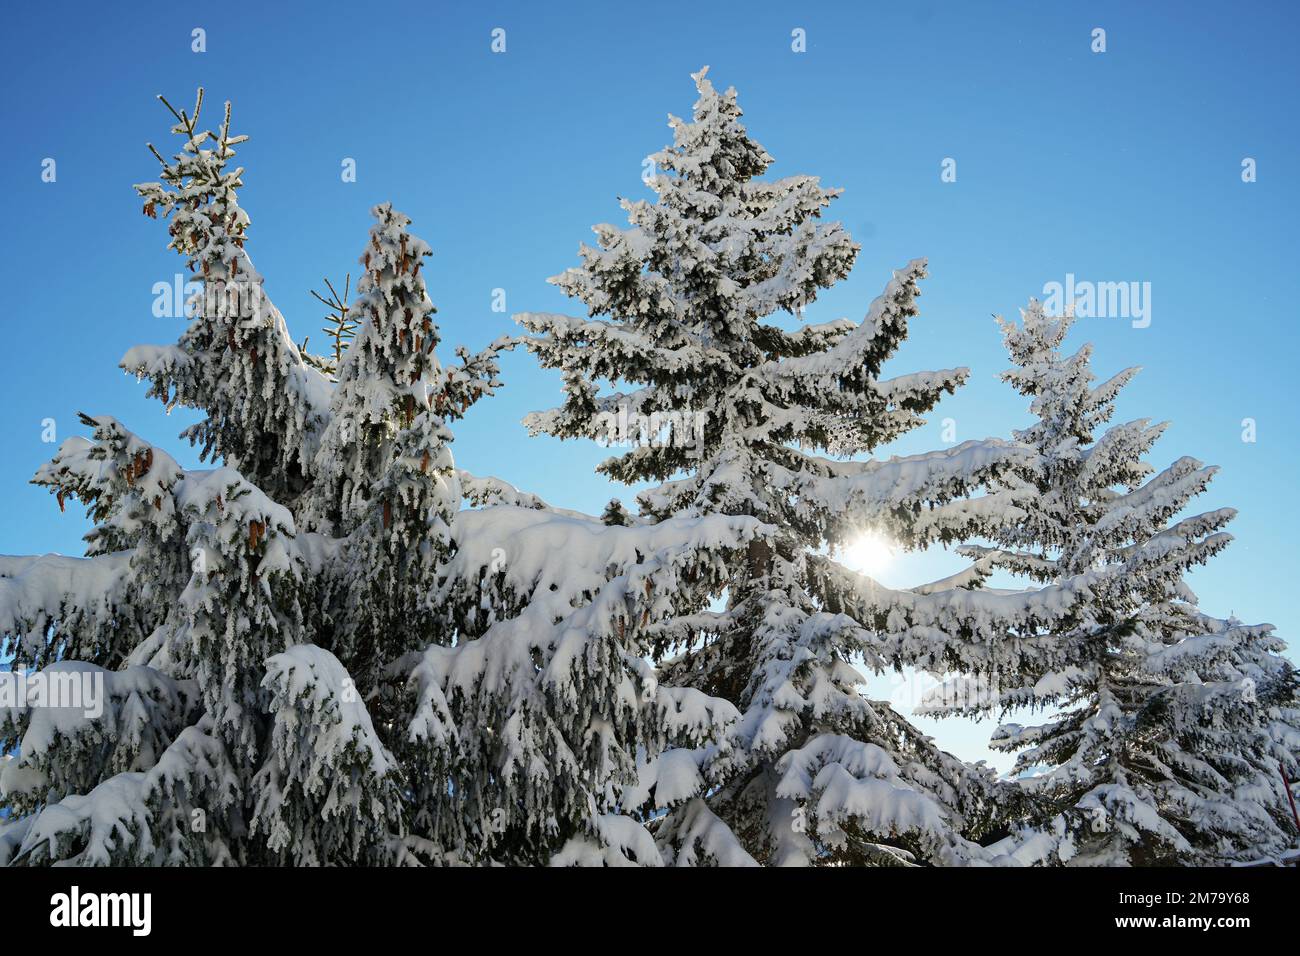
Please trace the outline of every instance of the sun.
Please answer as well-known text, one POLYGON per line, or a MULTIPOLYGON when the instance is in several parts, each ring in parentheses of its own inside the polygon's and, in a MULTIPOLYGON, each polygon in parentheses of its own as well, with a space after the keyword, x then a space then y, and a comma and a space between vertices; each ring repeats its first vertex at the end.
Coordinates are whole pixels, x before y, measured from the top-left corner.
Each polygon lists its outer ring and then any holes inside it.
POLYGON ((876 574, 888 568, 894 559, 894 546, 888 539, 877 531, 871 530, 863 533, 849 543, 842 551, 842 561, 854 570, 868 574, 876 574))

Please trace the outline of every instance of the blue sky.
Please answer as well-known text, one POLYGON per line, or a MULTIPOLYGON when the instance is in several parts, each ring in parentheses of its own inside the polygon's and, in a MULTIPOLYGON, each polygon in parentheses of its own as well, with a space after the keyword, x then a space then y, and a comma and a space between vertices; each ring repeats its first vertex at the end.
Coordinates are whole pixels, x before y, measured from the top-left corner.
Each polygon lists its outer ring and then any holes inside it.
MULTIPOLYGON (((130 184, 156 176, 145 140, 165 148, 167 119, 155 93, 187 105, 204 84, 211 116, 230 98, 247 171, 243 202, 252 217, 250 252, 296 337, 323 347, 319 307, 307 291, 352 269, 366 239, 371 204, 392 200, 436 250, 427 272, 446 344, 480 346, 513 328, 510 312, 576 309, 544 280, 572 265, 594 222, 622 222, 617 196, 643 196, 641 160, 668 141, 666 113, 688 114, 694 93, 688 74, 706 63, 717 86, 737 86, 750 130, 778 160, 770 175, 813 174, 846 191, 832 209, 863 246, 852 277, 824 295, 808 318, 860 317, 893 270, 917 255, 931 260, 921 316, 889 373, 966 364, 972 381, 892 452, 941 447, 940 419, 954 418, 958 440, 1005 434, 1027 422, 1025 401, 996 379, 1007 363, 993 321, 1072 273, 1080 280, 1150 282, 1151 325, 1135 329, 1127 318, 1081 318, 1069 344, 1093 341, 1101 375, 1135 364, 1146 369, 1121 397, 1119 417, 1172 420, 1154 463, 1190 454, 1224 469, 1201 504, 1240 508, 1232 549, 1191 579, 1208 611, 1275 623, 1288 639, 1300 623, 1292 598, 1298 518, 1291 504, 1299 460, 1293 391, 1297 182, 1295 4, 1285 3, 713 3, 682 9, 605 3, 263 4, 232 9, 50 3, 11 6, 0 45, 3 130, 5 348, 0 358, 0 553, 78 552, 86 523, 26 481, 56 447, 42 442, 42 420, 55 419, 59 440, 78 432, 75 411, 112 415, 193 465, 195 456, 174 437, 193 418, 179 411, 169 419, 115 363, 131 344, 175 341, 181 321, 153 317, 153 286, 183 270, 160 223, 144 218, 130 184), (506 53, 490 51, 492 29, 505 29, 506 53), (206 53, 191 51, 193 28, 206 30, 206 53), (1243 158, 1256 160, 1257 182, 1242 182, 1243 158), (1106 52, 1090 51, 1095 27, 1106 29, 1106 52), (1258 440, 1242 442, 1242 419, 1255 419, 1258 440), (341 181, 343 159, 356 160, 357 182, 341 181), (941 182, 944 159, 956 159, 957 181, 941 182), (43 159, 57 161, 56 182, 41 181, 43 159), (791 51, 794 29, 806 30, 807 52, 791 51), (496 288, 505 289, 507 314, 490 309, 496 288)), ((601 448, 526 436, 519 418, 560 401, 559 380, 521 353, 504 362, 505 390, 459 425, 454 449, 461 467, 505 478, 564 506, 597 510, 616 491, 592 471, 601 448)), ((943 553, 905 558, 881 575, 890 584, 920 583, 958 566, 943 553)), ((962 755, 980 755, 988 729, 926 725, 962 755)))

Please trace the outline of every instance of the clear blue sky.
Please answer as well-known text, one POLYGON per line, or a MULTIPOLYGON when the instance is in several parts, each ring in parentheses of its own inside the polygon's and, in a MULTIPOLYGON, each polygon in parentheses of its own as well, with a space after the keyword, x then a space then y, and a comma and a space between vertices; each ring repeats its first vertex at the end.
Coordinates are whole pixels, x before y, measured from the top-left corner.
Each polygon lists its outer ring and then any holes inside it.
MULTIPOLYGON (((717 86, 736 85, 750 130, 778 160, 770 174, 811 173, 846 191, 833 209, 863 246, 852 278, 824 296, 809 318, 859 317, 896 267, 922 254, 932 264, 921 317, 890 372, 967 364, 973 379, 897 452, 940 447, 939 419, 955 418, 958 439, 1003 435, 1027 421, 1025 403, 995 377, 1007 364, 990 314, 1011 314, 1050 280, 1150 281, 1152 325, 1136 330, 1127 319, 1081 319, 1070 343, 1093 340, 1100 373, 1138 364, 1146 369, 1120 401, 1120 416, 1173 420, 1155 463, 1189 453, 1224 468, 1202 505, 1239 507, 1235 545, 1191 580, 1209 611, 1277 624, 1287 638, 1297 633, 1295 476, 1300 462, 1294 399, 1297 172, 1297 5, 1290 3, 717 3, 665 8, 615 3, 265 3, 234 7, 46 2, 9 5, 0 46, 3 128, 5 347, 0 357, 0 553, 78 552, 85 522, 26 481, 55 448, 41 442, 43 418, 56 419, 60 440, 78 431, 75 411, 113 414, 190 465, 195 456, 174 438, 191 417, 165 414, 115 363, 131 344, 175 341, 181 322, 152 317, 153 285, 182 271, 161 224, 144 218, 130 185, 157 175, 144 141, 165 146, 167 119, 154 94, 186 104, 203 84, 214 123, 222 100, 233 99, 252 225, 250 251, 296 338, 324 345, 311 288, 356 267, 374 203, 391 199, 437 251, 427 273, 447 344, 481 345, 512 328, 509 312, 575 308, 543 280, 571 265, 593 222, 623 222, 616 196, 642 196, 641 159, 667 142, 666 113, 688 114, 694 95, 688 74, 706 63, 717 86), (1241 182, 1242 158, 1257 160, 1258 182, 1241 182), (506 54, 491 53, 491 30, 506 30, 506 54), (1258 442, 1240 440, 1244 417, 1257 420, 1258 442), (957 160, 957 182, 940 182, 942 160, 957 160), (1106 29, 1106 53, 1091 53, 1093 27, 1106 29), (340 181, 343 158, 357 160, 357 182, 340 181), (492 312, 492 289, 506 290, 508 313, 492 312), (207 53, 191 52, 193 28, 206 30, 207 53), (41 182, 44 158, 57 160, 57 182, 41 182), (807 53, 791 51, 793 29, 806 30, 807 53)), ((614 490, 592 472, 601 448, 527 437, 518 419, 560 401, 559 380, 521 353, 504 362, 505 390, 459 425, 454 452, 463 468, 498 475, 565 506, 597 510, 614 490)), ((942 553, 902 560, 883 577, 897 586, 938 576, 956 565, 942 553)), ((938 738, 969 756, 989 725, 972 733, 940 728, 938 738)))

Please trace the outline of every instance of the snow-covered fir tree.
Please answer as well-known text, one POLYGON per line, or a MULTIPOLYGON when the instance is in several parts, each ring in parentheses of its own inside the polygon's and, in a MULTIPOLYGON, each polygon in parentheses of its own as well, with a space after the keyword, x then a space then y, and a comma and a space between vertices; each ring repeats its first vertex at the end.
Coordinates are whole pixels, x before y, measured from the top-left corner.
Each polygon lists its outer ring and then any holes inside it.
POLYGON ((235 148, 248 137, 231 134, 229 106, 217 132, 206 131, 199 125, 204 98, 201 89, 191 114, 162 100, 177 121, 171 132, 181 137, 182 150, 168 161, 150 146, 162 166, 160 180, 136 185, 146 216, 167 218, 170 246, 182 256, 204 291, 187 302, 188 326, 176 345, 135 347, 121 360, 124 370, 151 380, 150 393, 170 407, 183 406, 199 410, 206 416, 185 434, 207 457, 220 458, 278 501, 287 504, 305 487, 319 430, 327 413, 329 394, 326 379, 304 359, 290 337, 283 317, 270 300, 246 249, 251 221, 238 202, 244 168, 232 166, 235 148))
POLYGON ((7 559, 0 582, 0 628, 17 665, 95 673, 113 692, 106 715, 38 703, 6 710, 5 747, 18 747, 0 787, 14 816, 4 827, 2 856, 9 862, 144 863, 375 862, 390 858, 405 816, 394 766, 342 664, 314 640, 332 617, 323 575, 348 542, 299 530, 294 508, 311 485, 314 455, 330 412, 330 384, 296 349, 245 251, 249 220, 237 201, 243 170, 230 168, 240 137, 231 135, 229 105, 218 134, 200 130, 201 92, 192 114, 173 110, 182 150, 163 164, 161 182, 138 185, 147 216, 168 218, 172 247, 186 257, 203 290, 188 302, 189 325, 177 346, 132 348, 122 366, 152 379, 151 394, 207 414, 187 435, 223 465, 192 472, 109 417, 83 418, 94 439, 71 438, 35 478, 65 500, 81 499, 95 524, 84 559, 7 559))
POLYGON ((201 94, 192 114, 174 110, 182 150, 164 163, 160 182, 139 185, 147 215, 168 218, 172 246, 186 256, 203 290, 190 301, 188 327, 177 346, 132 348, 122 365, 152 379, 152 394, 207 414, 187 435, 222 465, 191 471, 108 416, 82 417, 94 437, 69 439, 34 480, 55 492, 61 510, 70 498, 83 501, 93 522, 85 558, 0 558, 0 632, 16 668, 35 667, 41 681, 100 680, 106 689, 102 712, 23 699, 0 711, 0 737, 9 752, 0 786, 10 816, 0 837, 0 859, 24 863, 370 863, 408 860, 410 806, 391 728, 371 720, 366 696, 384 662, 428 641, 435 615, 425 612, 459 499, 444 420, 432 406, 463 408, 495 387, 495 346, 445 372, 431 354, 437 339, 418 264, 427 247, 405 233, 406 218, 379 206, 361 292, 368 325, 347 357, 338 389, 296 348, 247 256, 248 217, 237 202, 242 170, 230 168, 240 137, 231 135, 229 105, 219 133, 200 131, 201 94), (341 421, 354 427, 340 440, 341 421))
MULTIPOLYGON (((820 215, 837 194, 809 176, 759 180, 773 159, 744 129, 734 91, 717 92, 701 70, 692 121, 670 118, 675 144, 653 156, 655 202, 623 200, 631 227, 595 226, 598 245, 581 247, 582 263, 551 280, 587 307, 586 318, 534 313, 520 316, 542 366, 562 370, 566 403, 527 419, 531 429, 564 438, 608 439, 613 421, 639 420, 646 439, 604 462, 598 470, 617 480, 661 482, 639 496, 641 528, 721 515, 752 518, 762 529, 718 578, 687 582, 640 625, 661 664, 659 680, 730 701, 741 715, 723 742, 650 760, 623 805, 651 817, 664 858, 671 863, 973 862, 991 859, 975 841, 992 830, 999 791, 990 773, 943 753, 888 705, 864 698, 855 659, 878 671, 888 666, 875 627, 901 601, 911 619, 993 631, 998 601, 976 611, 948 598, 879 589, 822 553, 872 526, 911 547, 961 538, 984 519, 980 507, 960 498, 1024 453, 1007 442, 969 442, 945 451, 888 460, 835 460, 869 452, 923 423, 922 415, 968 376, 964 368, 880 378, 882 365, 906 336, 926 264, 918 259, 897 272, 863 320, 782 328, 780 314, 801 315, 821 291, 847 275, 859 250, 845 231, 820 215)), ((931 590, 969 588, 985 573, 978 568, 931 590)))
POLYGON ((201 286, 179 345, 132 348, 123 365, 151 378, 153 395, 206 412, 205 421, 187 433, 220 467, 190 471, 110 417, 82 417, 93 437, 69 439, 35 478, 65 503, 79 498, 94 522, 84 559, 0 557, 0 633, 15 662, 50 681, 103 680, 102 714, 30 700, 0 709, 0 742, 8 753, 0 783, 9 819, 0 826, 0 862, 26 864, 661 863, 660 852, 643 821, 621 811, 620 800, 645 763, 667 748, 694 748, 718 739, 738 715, 729 703, 688 688, 661 688, 649 663, 645 621, 660 615, 684 578, 716 591, 729 563, 758 533, 754 518, 721 516, 641 526, 619 506, 603 518, 552 508, 535 496, 455 468, 449 423, 499 386, 497 357, 507 338, 445 366, 435 356, 439 335, 421 267, 430 249, 388 204, 377 206, 355 302, 345 308, 354 333, 333 359, 310 356, 294 345, 247 258, 248 216, 240 207, 228 108, 219 134, 199 131, 201 97, 193 113, 175 112, 182 151, 163 165, 162 182, 140 185, 148 214, 170 218, 172 245, 189 257, 201 286))
MULTIPOLYGON (((167 406, 195 409, 202 419, 184 433, 211 467, 189 469, 109 415, 81 416, 90 436, 69 438, 34 478, 64 507, 80 500, 92 521, 84 558, 0 556, 0 639, 18 677, 44 688, 102 687, 96 708, 9 695, 0 704, 0 864, 371 864, 752 865, 756 863, 977 864, 1114 858, 1202 861, 1270 852, 1294 837, 1277 811, 1270 759, 1297 776, 1295 679, 1269 630, 1201 616, 1180 573, 1222 546, 1226 512, 1163 527, 1208 476, 1195 462, 1151 478, 1133 462, 1155 437, 1145 423, 1101 436, 1094 459, 1057 427, 905 457, 871 458, 967 378, 965 368, 880 377, 916 314, 924 260, 898 270, 862 320, 795 326, 820 292, 848 275, 859 248, 821 213, 837 193, 808 176, 760 180, 773 159, 744 132, 734 92, 717 93, 701 72, 693 121, 672 120, 674 145, 655 155, 657 202, 624 202, 632 228, 597 227, 598 244, 556 282, 587 307, 588 316, 523 315, 529 349, 563 376, 567 403, 529 419, 531 430, 625 445, 600 470, 621 482, 651 482, 634 511, 615 498, 599 516, 554 507, 527 491, 456 467, 452 425, 497 388, 503 339, 444 364, 424 265, 430 249, 388 203, 376 206, 353 303, 333 292, 334 355, 316 357, 294 343, 252 264, 229 106, 216 133, 200 127, 202 92, 192 112, 170 108, 181 145, 155 181, 135 187, 201 285, 176 345, 133 347, 121 364, 167 406), (889 705, 863 697, 861 671, 908 667, 981 674, 1013 668, 1024 685, 993 704, 1089 703, 1089 691, 1110 693, 1097 722, 1002 735, 1055 769, 1038 784, 1013 788, 941 751, 889 705), (958 575, 908 590, 892 590, 837 563, 834 550, 870 528, 906 547, 987 539, 958 575), (1057 482, 1073 483, 1097 546, 1069 529, 1057 482), (995 568, 1036 572, 1040 587, 1017 593, 982 587, 995 568), (1087 761, 1118 742, 1132 755, 1122 785, 1087 761), (1028 815, 1034 826, 995 842, 1012 820, 1028 815)), ((1119 385, 1088 390, 1086 368, 1050 357, 1058 342, 1024 341, 1023 387, 1086 397, 1093 425, 1119 385)))
MULTIPOLYGON (((438 622, 424 611, 450 549, 450 526, 460 503, 458 476, 450 452, 451 433, 442 414, 450 402, 460 411, 472 398, 445 373, 433 352, 439 341, 432 304, 420 270, 432 249, 408 232, 409 220, 386 204, 373 210, 377 220, 361 262, 364 268, 352 314, 360 317, 361 326, 339 363, 330 417, 313 464, 313 483, 304 497, 303 524, 347 540, 330 579, 337 591, 326 596, 325 605, 334 609, 332 650, 367 670, 353 675, 366 695, 375 688, 377 672, 398 656, 437 638, 438 622)), ((497 384, 495 357, 490 351, 467 379, 482 391, 497 384)))
POLYGON ((1184 574, 1218 554, 1232 539, 1223 529, 1236 513, 1227 507, 1179 519, 1184 508, 1206 489, 1217 469, 1185 456, 1158 472, 1144 459, 1168 425, 1142 419, 1111 425, 1117 394, 1139 371, 1131 367, 1098 384, 1091 367, 1091 345, 1066 355, 1062 348, 1073 315, 1052 317, 1033 299, 1019 322, 1000 322, 1013 367, 1002 377, 1032 401, 1033 424, 1014 435, 1036 453, 1023 465, 994 483, 990 501, 1003 500, 1009 522, 984 534, 993 546, 965 546, 963 552, 1039 584, 1085 581, 1093 597, 1057 627, 1006 645, 1005 659, 990 658, 982 675, 950 683, 933 696, 931 711, 972 714, 1026 707, 1053 711, 1040 726, 1002 725, 991 745, 1017 754, 1020 784, 1032 797, 1034 827, 1020 835, 1026 858, 1095 865, 1220 863, 1273 856, 1298 842, 1284 780, 1296 780, 1300 727, 1300 680, 1269 625, 1252 626, 1203 614, 1184 574))

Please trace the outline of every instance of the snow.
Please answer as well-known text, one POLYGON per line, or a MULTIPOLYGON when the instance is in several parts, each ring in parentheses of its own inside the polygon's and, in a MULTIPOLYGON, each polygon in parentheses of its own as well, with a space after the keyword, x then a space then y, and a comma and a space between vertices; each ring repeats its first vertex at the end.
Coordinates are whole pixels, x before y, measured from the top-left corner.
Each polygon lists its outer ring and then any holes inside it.
POLYGON ((215 132, 174 110, 180 149, 138 193, 204 287, 176 344, 133 347, 121 360, 167 408, 192 407, 200 421, 183 433, 212 467, 190 470, 110 416, 81 416, 92 437, 68 438, 34 481, 89 511, 86 557, 0 557, 0 638, 15 662, 1 690, 0 864, 113 865, 1095 865, 1246 862, 1294 857, 1283 775, 1300 776, 1300 699, 1275 629, 1206 615, 1184 577, 1228 545, 1231 507, 1184 515, 1217 471, 1186 455, 1159 471, 1146 461, 1166 423, 1108 424, 1133 367, 1096 384, 1090 346, 1062 354, 1072 316, 1050 317, 1032 300, 1019 322, 999 322, 1013 367, 1002 378, 1028 400, 1030 426, 922 454, 885 457, 876 451, 915 428, 971 375, 965 366, 882 375, 917 319, 926 259, 894 271, 862 319, 800 324, 822 291, 849 276, 860 248, 826 212, 841 193, 810 174, 761 179, 775 160, 745 129, 735 90, 717 91, 703 70, 694 75, 698 100, 655 159, 654 200, 621 201, 628 225, 597 224, 576 265, 550 280, 586 314, 522 313, 524 331, 443 364, 433 298, 421 269, 432 250, 388 202, 374 206, 349 319, 356 332, 336 362, 297 347, 252 262, 229 110, 215 132), (690 421, 616 450, 597 470, 639 490, 637 515, 615 499, 599 517, 553 506, 529 491, 463 470, 452 453, 453 425, 500 387, 499 354, 519 344, 561 378, 565 403, 524 419, 530 433, 607 442, 611 414, 690 421), (914 668, 942 676, 923 713, 1004 718, 990 745, 1018 754, 1014 781, 948 755, 889 704, 866 697, 859 667, 877 672, 914 668), (953 544, 972 564, 938 581, 891 589, 827 556, 868 526, 905 548, 953 544), (91 689, 80 702, 9 694, 25 684, 91 689), (230 314, 207 292, 241 291, 255 316, 230 314), (987 587, 995 572, 1026 579, 1013 588, 987 587))
POLYGON ((51 554, 39 557, 20 557, 0 556, 0 634, 4 635, 10 652, 18 645, 30 655, 47 636, 47 629, 61 620, 68 609, 74 609, 80 620, 109 619, 113 609, 130 588, 131 553, 124 552, 90 558, 72 558, 51 554))

